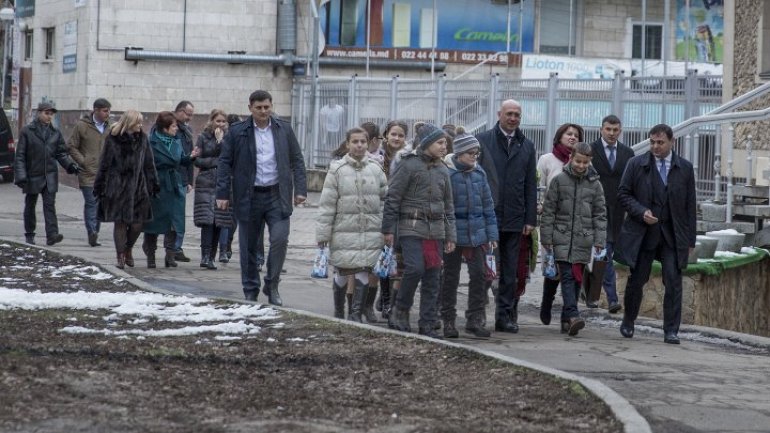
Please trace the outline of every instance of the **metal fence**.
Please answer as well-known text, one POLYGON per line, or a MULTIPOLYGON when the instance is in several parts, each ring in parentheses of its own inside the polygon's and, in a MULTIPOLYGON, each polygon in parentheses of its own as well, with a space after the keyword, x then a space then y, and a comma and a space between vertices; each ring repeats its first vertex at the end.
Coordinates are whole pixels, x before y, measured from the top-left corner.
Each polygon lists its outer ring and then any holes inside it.
MULTIPOLYGON (((619 73, 610 80, 587 80, 559 79, 556 74, 545 80, 504 79, 496 74, 487 80, 451 80, 441 77, 435 80, 361 78, 356 76, 340 78, 297 79, 293 86, 292 121, 303 146, 308 167, 327 168, 333 152, 344 139, 344 131, 367 121, 383 126, 391 119, 400 119, 411 125, 418 121, 426 121, 439 125, 448 124, 461 125, 471 132, 480 132, 496 124, 498 107, 504 99, 515 99, 522 104, 522 130, 536 145, 539 154, 550 152, 553 135, 560 124, 570 122, 583 125, 588 142, 598 139, 602 118, 609 114, 617 114, 623 122, 622 142, 633 144, 646 139, 648 130, 657 123, 677 124, 688 118, 710 112, 722 103, 722 77, 697 75, 692 71, 685 77, 626 77, 619 73), (342 119, 330 119, 329 112, 342 119), (334 104, 342 107, 333 110, 334 104)), ((715 147, 718 143, 717 126, 712 125, 700 129, 692 135, 691 147, 685 148, 683 139, 677 140, 677 150, 692 158, 698 169, 699 194, 713 196, 714 160, 715 147)))

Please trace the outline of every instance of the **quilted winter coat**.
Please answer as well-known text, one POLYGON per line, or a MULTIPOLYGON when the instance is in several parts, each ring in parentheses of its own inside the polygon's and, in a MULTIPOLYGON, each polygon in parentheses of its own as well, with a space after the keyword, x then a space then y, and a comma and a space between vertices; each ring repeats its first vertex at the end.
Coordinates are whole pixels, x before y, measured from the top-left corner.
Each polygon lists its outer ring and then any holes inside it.
POLYGON ((330 250, 330 264, 342 269, 373 268, 384 244, 381 231, 383 202, 387 192, 387 179, 381 166, 366 155, 360 162, 347 154, 342 159, 332 162, 326 176, 319 204, 320 212, 316 225, 316 241, 328 243, 330 250))
POLYGON ((555 177, 549 186, 545 199, 540 231, 542 245, 553 245, 555 260, 560 261, 587 264, 591 259, 593 246, 605 246, 607 222, 604 194, 598 175, 593 167, 589 166, 586 173, 581 176, 573 173, 571 165, 566 164, 562 173, 555 177))
POLYGON ((452 190, 447 167, 442 159, 433 159, 423 152, 417 151, 413 153, 408 153, 392 171, 383 216, 382 233, 395 234, 399 237, 415 237, 423 239, 437 239, 456 242, 456 232, 452 190))
POLYGON ((195 179, 194 205, 193 220, 195 225, 199 227, 206 225, 213 225, 215 222, 215 199, 218 161, 221 150, 221 143, 217 143, 216 139, 212 131, 205 130, 198 138, 196 147, 200 148, 200 154, 193 164, 200 169, 195 179))
POLYGON ((490 242, 499 240, 494 204, 485 172, 478 164, 474 166, 466 166, 459 162, 454 154, 450 154, 444 159, 449 169, 452 188, 458 247, 476 247, 490 242))

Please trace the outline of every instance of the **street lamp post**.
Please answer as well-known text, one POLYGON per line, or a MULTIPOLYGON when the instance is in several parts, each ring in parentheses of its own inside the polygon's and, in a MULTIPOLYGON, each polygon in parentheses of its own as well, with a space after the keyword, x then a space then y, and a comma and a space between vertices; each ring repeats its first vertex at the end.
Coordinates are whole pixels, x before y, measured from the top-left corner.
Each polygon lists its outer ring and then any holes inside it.
POLYGON ((0 11, 0 21, 2 21, 4 33, 3 45, 2 68, 2 83, 0 93, 0 105, 3 109, 5 108, 6 80, 7 75, 8 53, 9 46, 8 41, 8 34, 10 31, 11 25, 15 17, 15 12, 13 8, 9 7, 3 7, 0 11))

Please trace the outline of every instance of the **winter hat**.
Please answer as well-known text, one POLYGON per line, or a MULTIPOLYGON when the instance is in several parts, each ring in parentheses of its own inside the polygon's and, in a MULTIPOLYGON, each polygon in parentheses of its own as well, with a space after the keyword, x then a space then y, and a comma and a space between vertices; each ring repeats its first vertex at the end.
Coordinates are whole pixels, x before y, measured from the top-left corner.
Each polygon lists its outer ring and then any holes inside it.
POLYGON ((465 132, 464 128, 460 126, 456 128, 457 134, 454 139, 454 143, 453 148, 455 154, 457 155, 471 151, 475 149, 479 149, 480 145, 479 141, 472 135, 465 132))
POLYGON ((415 139, 414 141, 418 149, 423 150, 427 149, 432 144, 442 138, 446 138, 446 132, 432 124, 419 122, 415 124, 415 139))

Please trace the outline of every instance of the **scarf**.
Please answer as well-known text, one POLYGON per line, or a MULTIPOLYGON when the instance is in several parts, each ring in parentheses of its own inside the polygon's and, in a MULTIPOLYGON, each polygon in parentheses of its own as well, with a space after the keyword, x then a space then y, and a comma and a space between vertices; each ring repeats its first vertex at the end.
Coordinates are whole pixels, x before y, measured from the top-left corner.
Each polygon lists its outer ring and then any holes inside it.
POLYGON ((553 148, 552 152, 562 163, 567 164, 570 158, 571 150, 566 146, 560 143, 556 143, 553 148))
POLYGON ((154 133, 156 139, 165 145, 169 153, 171 153, 171 150, 173 145, 176 138, 168 135, 157 130, 154 133))

